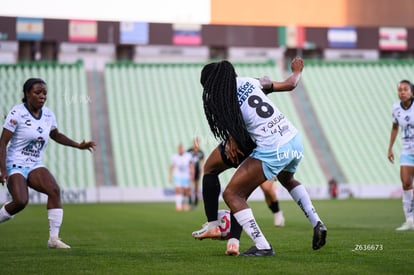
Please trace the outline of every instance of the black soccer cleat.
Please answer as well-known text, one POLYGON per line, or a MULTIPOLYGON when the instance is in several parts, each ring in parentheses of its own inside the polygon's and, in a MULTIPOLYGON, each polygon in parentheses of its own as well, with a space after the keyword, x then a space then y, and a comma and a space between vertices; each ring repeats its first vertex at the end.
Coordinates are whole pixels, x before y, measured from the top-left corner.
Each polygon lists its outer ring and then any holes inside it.
POLYGON ((243 253, 242 253, 238 256, 258 256, 256 257, 265 256, 274 256, 275 254, 273 249, 271 245, 270 249, 261 249, 261 250, 256 247, 257 246, 252 246, 252 247, 243 253))
POLYGON ((313 241, 312 246, 313 250, 317 250, 324 246, 326 242, 327 233, 327 229, 325 225, 324 225, 320 220, 314 228, 313 241))

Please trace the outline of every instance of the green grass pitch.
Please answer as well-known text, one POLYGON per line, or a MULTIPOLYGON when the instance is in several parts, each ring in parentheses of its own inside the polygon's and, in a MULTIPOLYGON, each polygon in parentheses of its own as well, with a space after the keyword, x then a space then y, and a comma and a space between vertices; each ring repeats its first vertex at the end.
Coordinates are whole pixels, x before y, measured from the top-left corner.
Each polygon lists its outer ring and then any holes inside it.
MULTIPOLYGON (((271 214, 264 202, 256 201, 250 203, 260 227, 276 252, 276 256, 260 258, 230 257, 224 254, 226 242, 209 240, 198 241, 191 238, 191 232, 199 228, 205 221, 202 202, 197 209, 187 212, 176 212, 173 203, 64 204, 64 220, 61 232, 61 239, 73 247, 69 250, 59 250, 47 249, 48 227, 45 205, 28 205, 26 209, 9 222, 0 224, 0 274, 405 274, 412 273, 412 265, 414 257, 414 231, 396 233, 395 229, 403 222, 402 205, 400 199, 376 200, 349 199, 351 200, 315 200, 314 204, 328 228, 327 245, 320 250, 314 252, 311 247, 312 230, 311 226, 297 205, 292 201, 281 201, 280 205, 286 217, 286 226, 282 228, 274 228, 271 214)), ((241 251, 248 249, 253 242, 243 233, 241 241, 241 251)), ((226 208, 221 201, 221 208, 226 208)))

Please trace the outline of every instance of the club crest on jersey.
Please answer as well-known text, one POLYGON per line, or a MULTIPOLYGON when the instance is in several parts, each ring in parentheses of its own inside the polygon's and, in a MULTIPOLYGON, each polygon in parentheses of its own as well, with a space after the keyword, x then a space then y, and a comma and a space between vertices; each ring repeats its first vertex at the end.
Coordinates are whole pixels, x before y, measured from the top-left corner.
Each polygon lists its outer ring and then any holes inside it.
POLYGON ((407 115, 404 119, 406 120, 404 121, 409 121, 410 119, 409 115, 408 117, 407 115))
POLYGON ((17 125, 17 120, 13 119, 10 119, 9 123, 12 125, 17 125))
POLYGON ((37 129, 38 132, 41 133, 43 132, 43 129, 39 126, 37 129))

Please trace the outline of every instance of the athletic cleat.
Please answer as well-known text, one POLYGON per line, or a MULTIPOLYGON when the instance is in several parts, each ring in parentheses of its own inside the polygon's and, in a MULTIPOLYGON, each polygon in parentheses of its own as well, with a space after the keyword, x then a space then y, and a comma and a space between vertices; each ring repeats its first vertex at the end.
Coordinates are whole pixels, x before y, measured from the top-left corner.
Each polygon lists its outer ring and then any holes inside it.
POLYGON ((239 249, 239 244, 232 242, 231 242, 227 243, 226 251, 225 254, 229 256, 238 256, 240 254, 239 249))
POLYGON ((320 221, 319 220, 317 224, 314 228, 313 241, 312 246, 313 250, 317 250, 324 246, 326 242, 327 233, 327 229, 324 224, 320 221))
POLYGON ((202 240, 207 238, 216 239, 221 239, 221 232, 219 227, 217 226, 216 226, 209 228, 209 224, 208 222, 203 225, 203 228, 197 231, 192 232, 192 236, 196 239, 202 240))
POLYGON ((273 249, 271 245, 270 249, 261 249, 261 250, 256 247, 257 246, 252 246, 250 249, 239 255, 242 256, 274 256, 275 254, 273 249))
POLYGON ((283 213, 283 211, 280 211, 274 214, 274 225, 277 227, 283 227, 285 224, 285 219, 283 213))
POLYGON ((47 244, 48 248, 68 249, 70 248, 72 248, 71 247, 60 240, 60 238, 56 237, 52 237, 48 240, 47 244))
POLYGON ((396 228, 397 231, 401 231, 414 230, 414 225, 413 221, 405 221, 407 222, 403 223, 400 227, 396 228))

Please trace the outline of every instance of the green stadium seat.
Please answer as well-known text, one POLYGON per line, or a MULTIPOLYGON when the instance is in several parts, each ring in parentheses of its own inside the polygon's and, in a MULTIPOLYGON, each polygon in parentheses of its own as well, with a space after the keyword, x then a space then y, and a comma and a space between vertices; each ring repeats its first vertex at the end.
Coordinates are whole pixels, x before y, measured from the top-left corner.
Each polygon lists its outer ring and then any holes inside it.
MULTIPOLYGON (((414 68, 414 63, 391 61, 367 62, 309 62, 307 66, 303 78, 310 99, 333 153, 341 168, 348 183, 355 185, 373 185, 378 184, 399 186, 399 168, 398 161, 395 165, 390 164, 387 158, 387 150, 392 123, 391 110, 392 104, 398 100, 396 88, 399 81, 405 78, 410 79, 414 68)), ((397 139, 394 149, 395 156, 399 156, 401 140, 397 139)))

